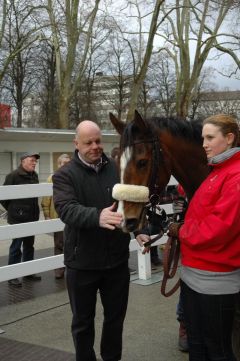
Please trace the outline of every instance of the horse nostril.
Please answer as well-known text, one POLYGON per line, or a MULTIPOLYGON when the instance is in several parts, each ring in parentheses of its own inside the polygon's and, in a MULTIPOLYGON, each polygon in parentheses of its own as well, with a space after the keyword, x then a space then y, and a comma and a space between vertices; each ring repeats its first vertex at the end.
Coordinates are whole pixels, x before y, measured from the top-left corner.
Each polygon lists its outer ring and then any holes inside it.
POLYGON ((125 223, 126 225, 126 229, 130 232, 132 232, 136 230, 138 224, 138 220, 135 218, 129 218, 131 219, 126 219, 125 223))

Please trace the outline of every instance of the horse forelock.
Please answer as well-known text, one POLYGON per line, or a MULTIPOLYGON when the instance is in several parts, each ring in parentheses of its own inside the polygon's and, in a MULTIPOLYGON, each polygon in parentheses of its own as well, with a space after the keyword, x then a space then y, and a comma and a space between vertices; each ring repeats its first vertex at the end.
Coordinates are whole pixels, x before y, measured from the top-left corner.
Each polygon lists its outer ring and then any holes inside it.
POLYGON ((152 139, 153 134, 151 125, 149 123, 149 127, 146 128, 146 131, 142 132, 140 128, 133 122, 127 124, 121 137, 121 141, 120 146, 122 152, 123 152, 125 148, 130 147, 136 142, 141 141, 139 140, 152 139))
POLYGON ((121 136, 121 143, 120 145, 121 151, 124 151, 125 148, 130 146, 130 145, 132 141, 132 123, 129 123, 124 129, 124 130, 121 136))

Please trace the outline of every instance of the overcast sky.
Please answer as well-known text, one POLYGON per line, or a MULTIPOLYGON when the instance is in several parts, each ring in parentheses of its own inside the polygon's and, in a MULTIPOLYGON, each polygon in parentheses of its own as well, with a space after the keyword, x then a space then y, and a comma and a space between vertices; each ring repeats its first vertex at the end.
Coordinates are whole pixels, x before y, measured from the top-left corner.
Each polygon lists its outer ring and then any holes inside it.
POLYGON ((230 91, 231 90, 240 90, 240 80, 234 79, 230 79, 217 74, 216 75, 215 83, 219 86, 220 90, 222 90, 222 88, 228 87, 230 91))
POLYGON ((237 69, 237 66, 233 61, 229 55, 225 54, 220 57, 221 58, 215 59, 211 58, 211 56, 208 57, 210 58, 206 61, 205 66, 210 66, 210 67, 215 69, 215 71, 213 71, 212 78, 211 80, 218 85, 220 91, 221 89, 228 87, 230 91, 231 90, 240 90, 240 73, 239 69, 236 77, 233 74, 231 78, 221 75, 222 73, 225 74, 229 74, 237 69), (239 79, 235 79, 238 77, 239 79))

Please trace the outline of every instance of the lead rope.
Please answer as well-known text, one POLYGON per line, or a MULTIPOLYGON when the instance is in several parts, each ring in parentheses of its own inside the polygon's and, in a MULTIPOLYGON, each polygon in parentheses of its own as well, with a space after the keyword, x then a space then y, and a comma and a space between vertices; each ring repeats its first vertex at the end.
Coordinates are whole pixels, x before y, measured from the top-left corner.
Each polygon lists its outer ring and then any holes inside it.
POLYGON ((178 280, 174 286, 168 291, 166 291, 167 285, 168 280, 173 278, 175 276, 178 266, 178 264, 180 256, 180 244, 178 238, 173 237, 169 237, 165 246, 163 257, 163 278, 161 286, 161 294, 166 297, 168 297, 175 293, 178 288, 179 288, 180 284, 180 280, 178 278, 178 280))

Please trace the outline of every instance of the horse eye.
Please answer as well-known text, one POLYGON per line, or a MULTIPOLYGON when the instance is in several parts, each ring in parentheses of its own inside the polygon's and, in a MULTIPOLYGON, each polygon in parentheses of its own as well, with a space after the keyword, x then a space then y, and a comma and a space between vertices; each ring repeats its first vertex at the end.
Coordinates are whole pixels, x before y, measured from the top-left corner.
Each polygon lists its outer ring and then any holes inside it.
POLYGON ((137 167, 140 168, 138 169, 145 168, 148 162, 147 160, 143 159, 141 161, 140 159, 137 163, 137 167))

